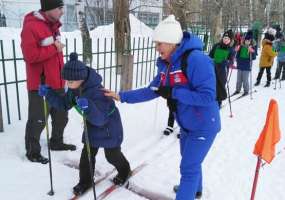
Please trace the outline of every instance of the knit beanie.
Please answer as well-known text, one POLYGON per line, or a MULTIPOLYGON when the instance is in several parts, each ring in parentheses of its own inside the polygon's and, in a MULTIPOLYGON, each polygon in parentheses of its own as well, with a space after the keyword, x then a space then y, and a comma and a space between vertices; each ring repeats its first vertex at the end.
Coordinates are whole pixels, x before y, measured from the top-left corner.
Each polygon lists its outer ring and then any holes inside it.
POLYGON ((154 30, 152 38, 154 42, 163 42, 173 44, 178 44, 181 42, 183 35, 182 29, 180 23, 176 20, 174 15, 169 15, 169 16, 159 23, 154 30))
POLYGON ((245 40, 249 40, 253 39, 253 34, 252 30, 248 30, 245 36, 245 40))
POLYGON ((41 11, 46 11, 54 9, 60 7, 64 6, 63 0, 42 0, 40 1, 41 5, 41 11))
POLYGON ((231 39, 232 40, 234 36, 234 35, 231 29, 229 30, 228 30, 225 32, 224 33, 222 37, 222 38, 227 37, 231 39))
POLYGON ((74 53, 71 53, 69 57, 69 61, 65 64, 63 69, 62 72, 62 76, 64 80, 84 80, 87 78, 88 70, 86 65, 82 62, 78 60, 78 56, 77 53, 73 52, 74 53))
POLYGON ((276 30, 272 28, 269 28, 265 34, 264 39, 266 39, 270 41, 274 41, 276 33, 276 30))

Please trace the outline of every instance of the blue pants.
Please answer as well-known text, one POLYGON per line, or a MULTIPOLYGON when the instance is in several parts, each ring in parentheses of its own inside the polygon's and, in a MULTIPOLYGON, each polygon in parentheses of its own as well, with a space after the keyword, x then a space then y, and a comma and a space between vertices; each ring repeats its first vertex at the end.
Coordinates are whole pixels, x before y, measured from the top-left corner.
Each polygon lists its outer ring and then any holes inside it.
POLYGON ((209 150, 216 136, 217 132, 202 131, 197 132, 191 132, 187 133, 185 132, 181 132, 180 143, 180 148, 182 159, 180 165, 180 170, 181 176, 179 188, 176 196, 176 200, 194 200, 197 191, 202 192, 202 167, 201 165, 209 150))

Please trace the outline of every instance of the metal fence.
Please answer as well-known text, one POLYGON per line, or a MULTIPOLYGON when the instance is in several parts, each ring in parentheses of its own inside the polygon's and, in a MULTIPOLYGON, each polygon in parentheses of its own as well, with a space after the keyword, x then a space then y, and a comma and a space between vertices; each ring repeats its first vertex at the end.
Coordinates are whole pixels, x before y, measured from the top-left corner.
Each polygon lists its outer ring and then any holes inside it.
MULTIPOLYGON (((0 40, 1 57, 0 60, 0 96, 2 104, 2 111, 6 114, 3 121, 9 124, 14 120, 22 120, 22 113, 27 113, 26 109, 28 109, 22 105, 28 104, 27 97, 25 65, 21 51, 20 42, 15 40, 7 41, 0 40)), ((103 84, 106 88, 117 91, 120 89, 120 70, 121 66, 116 65, 117 58, 114 46, 114 38, 106 38, 102 39, 97 39, 92 41, 93 62, 91 67, 95 68, 98 73, 103 77, 103 84)), ((133 74, 133 78, 132 82, 133 88, 141 87, 149 83, 156 73, 156 69, 155 64, 157 56, 158 56, 153 43, 150 38, 140 37, 132 38, 131 45, 131 53, 134 57, 133 74)), ((77 52, 79 55, 79 59, 82 59, 82 47, 81 40, 75 38, 73 41, 65 39, 65 46, 66 44, 64 56, 66 62, 68 59, 68 55, 72 52, 77 52)), ((209 44, 204 48, 207 52, 209 44)), ((203 35, 198 36, 203 40, 203 35)))
MULTIPOLYGON (((28 101, 24 98, 26 91, 26 78, 25 65, 22 54, 19 52, 20 46, 14 40, 10 41, 9 48, 6 45, 3 40, 0 40, 0 47, 1 51, 0 66, 2 68, 0 74, 0 94, 2 99, 3 112, 6 111, 7 117, 3 117, 9 125, 13 117, 10 115, 17 116, 18 120, 21 120, 23 105, 28 101), (9 55, 9 56, 4 53, 9 49, 13 51, 9 55), (16 93, 13 96, 12 93, 16 93)), ((118 91, 120 86, 120 69, 122 66, 116 64, 117 58, 113 38, 105 38, 103 39, 98 39, 92 42, 93 49, 92 50, 93 59, 92 66, 102 76, 103 80, 102 84, 107 88, 113 90, 118 91)), ((136 88, 147 84, 152 79, 156 72, 155 62, 157 55, 154 45, 150 38, 138 37, 131 40, 131 52, 134 57, 133 80, 133 87, 136 88)), ((77 38, 72 41, 66 39, 64 43, 66 44, 64 56, 66 62, 68 59, 68 55, 72 52, 78 52, 80 60, 82 57, 82 49, 77 48, 79 47, 81 42, 77 38)))

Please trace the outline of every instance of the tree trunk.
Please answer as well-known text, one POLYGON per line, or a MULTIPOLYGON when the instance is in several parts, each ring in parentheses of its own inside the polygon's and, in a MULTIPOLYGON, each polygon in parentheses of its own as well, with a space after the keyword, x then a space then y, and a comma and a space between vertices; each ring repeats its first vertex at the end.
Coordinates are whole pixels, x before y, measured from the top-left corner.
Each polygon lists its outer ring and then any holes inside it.
POLYGON ((266 5, 266 22, 268 28, 270 25, 270 19, 271 5, 271 0, 268 0, 267 4, 266 5))
POLYGON ((282 14, 282 25, 283 25, 282 29, 284 32, 285 26, 285 1, 284 3, 285 0, 282 0, 282 8, 281 12, 282 10, 281 16, 282 14))
POLYGON ((188 26, 187 27, 186 12, 186 3, 190 3, 186 0, 179 0, 181 1, 174 0, 170 0, 170 7, 171 13, 175 15, 176 19, 180 22, 181 27, 183 31, 186 31, 188 26))
POLYGON ((129 4, 128 0, 113 0, 114 23, 114 28, 115 44, 116 54, 117 58, 115 59, 116 61, 116 65, 118 66, 117 71, 118 74, 121 74, 121 90, 131 89, 131 84, 128 83, 130 83, 132 79, 132 75, 133 61, 131 53, 131 42, 130 44, 131 36, 131 30, 129 16, 129 4))
POLYGON ((250 19, 249 26, 250 24, 249 28, 252 24, 253 22, 253 0, 250 0, 249 3, 250 4, 249 9, 249 17, 250 19))
POLYGON ((83 62, 91 67, 92 67, 92 40, 91 40, 87 24, 86 20, 86 16, 84 6, 84 2, 81 0, 77 0, 75 6, 76 4, 76 9, 77 19, 80 31, 81 31, 83 48, 83 62))
POLYGON ((129 17, 129 5, 128 0, 113 0, 114 21, 114 28, 115 42, 115 46, 116 50, 119 55, 128 54, 130 54, 130 35, 131 33, 129 17))
POLYGON ((223 32, 222 19, 223 14, 222 11, 222 7, 219 5, 216 10, 216 15, 214 16, 211 28, 211 40, 213 44, 218 43, 216 42, 220 41, 220 36, 221 38, 220 34, 223 32))

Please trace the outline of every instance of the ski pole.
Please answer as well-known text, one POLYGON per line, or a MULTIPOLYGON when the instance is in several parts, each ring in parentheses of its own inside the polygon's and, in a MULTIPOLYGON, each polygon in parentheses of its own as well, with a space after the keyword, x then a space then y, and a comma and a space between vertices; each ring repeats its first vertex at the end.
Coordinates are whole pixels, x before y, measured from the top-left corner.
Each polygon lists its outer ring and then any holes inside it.
POLYGON ((252 83, 253 85, 252 76, 252 53, 249 54, 250 58, 250 99, 252 100, 253 99, 252 94, 253 93, 252 88, 253 88, 252 83))
MULTIPOLYGON (((48 193, 48 195, 52 196, 54 195, 53 184, 52 167, 51 155, 50 150, 49 134, 48 117, 48 112, 46 98, 47 97, 43 96, 44 109, 45 123, 46 132, 47 140, 48 153, 49 165, 50 184, 51 189, 48 193)), ((41 77, 41 84, 45 84, 45 76, 42 72, 41 77)))
MULTIPOLYGON (((88 160, 89 164, 89 168, 92 182, 92 186, 93 192, 94 200, 96 200, 96 193, 94 179, 94 170, 92 166, 91 156, 90 143, 88 135, 88 132, 86 118, 85 114, 82 110, 82 117, 84 125, 84 131, 83 135, 84 133, 85 142, 87 153, 88 160)), ((80 97, 82 94, 82 88, 80 88, 80 97)))
POLYGON ((232 118, 233 117, 231 103, 230 93, 229 88, 229 84, 231 77, 233 68, 230 69, 229 77, 226 83, 228 95, 228 98, 230 110, 230 117, 232 118))

